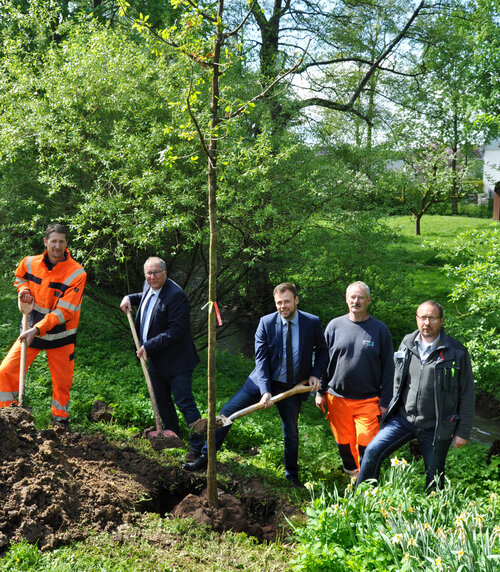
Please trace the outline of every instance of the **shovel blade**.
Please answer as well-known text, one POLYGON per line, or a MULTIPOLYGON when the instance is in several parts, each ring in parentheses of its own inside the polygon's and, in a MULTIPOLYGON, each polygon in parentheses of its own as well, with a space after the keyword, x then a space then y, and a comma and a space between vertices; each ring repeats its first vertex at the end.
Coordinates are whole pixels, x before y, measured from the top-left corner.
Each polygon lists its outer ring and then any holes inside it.
MULTIPOLYGON (((188 426, 196 433, 202 434, 206 433, 208 424, 208 418, 200 418, 188 426)), ((220 415, 215 417, 215 427, 218 428, 227 426, 233 423, 232 419, 223 415, 220 415)))

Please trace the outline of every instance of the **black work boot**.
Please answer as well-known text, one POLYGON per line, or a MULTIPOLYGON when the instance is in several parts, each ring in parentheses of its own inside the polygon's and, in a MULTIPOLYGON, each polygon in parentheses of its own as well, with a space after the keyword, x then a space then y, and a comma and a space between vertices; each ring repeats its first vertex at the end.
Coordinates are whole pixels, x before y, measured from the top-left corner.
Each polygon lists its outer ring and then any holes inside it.
POLYGON ((183 466, 184 469, 190 471, 199 471, 204 470, 206 469, 208 464, 208 460, 206 456, 204 455, 200 455, 197 459, 192 462, 188 463, 185 463, 183 466))

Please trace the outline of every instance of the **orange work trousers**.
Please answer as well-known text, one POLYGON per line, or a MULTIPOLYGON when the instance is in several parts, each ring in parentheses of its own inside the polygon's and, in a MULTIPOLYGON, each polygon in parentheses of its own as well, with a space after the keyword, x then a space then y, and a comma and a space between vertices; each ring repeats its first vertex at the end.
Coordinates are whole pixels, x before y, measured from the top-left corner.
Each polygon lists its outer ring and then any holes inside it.
MULTIPOLYGON (((52 380, 53 393, 52 398, 52 419, 65 419, 69 417, 68 408, 74 370, 74 343, 60 347, 43 350, 27 347, 26 370, 30 366, 40 351, 46 351, 52 380)), ((16 402, 17 395, 19 390, 19 380, 21 344, 17 339, 0 366, 0 407, 6 407, 16 402)))
POLYGON ((378 397, 362 400, 346 399, 326 393, 327 398, 328 418, 332 432, 337 443, 345 470, 349 472, 359 470, 360 465, 364 451, 369 443, 379 431, 379 422, 380 410, 378 397))

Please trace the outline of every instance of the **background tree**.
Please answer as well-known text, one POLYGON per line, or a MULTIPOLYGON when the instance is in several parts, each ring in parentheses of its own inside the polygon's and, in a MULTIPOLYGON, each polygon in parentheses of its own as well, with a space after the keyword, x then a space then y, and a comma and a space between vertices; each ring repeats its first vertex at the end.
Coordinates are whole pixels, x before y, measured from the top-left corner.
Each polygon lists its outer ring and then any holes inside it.
POLYGON ((452 172, 450 197, 453 214, 458 214, 458 200, 463 197, 463 190, 460 185, 460 173, 475 147, 479 147, 487 138, 487 134, 474 119, 480 109, 477 105, 478 92, 475 77, 477 70, 473 63, 475 59, 475 45, 470 29, 477 25, 478 17, 477 6, 473 3, 452 3, 445 10, 426 23, 427 38, 423 45, 422 61, 419 65, 422 71, 415 80, 410 82, 410 92, 413 109, 418 109, 421 116, 422 131, 428 139, 437 140, 450 150, 450 165, 452 172))
POLYGON ((422 218, 432 206, 449 201, 451 197, 464 196, 473 187, 469 175, 469 170, 467 165, 458 164, 454 151, 437 143, 433 143, 423 148, 415 148, 407 147, 401 165, 395 163, 393 167, 392 187, 394 195, 402 204, 405 210, 412 214, 415 224, 415 234, 420 235, 421 228, 420 223, 422 218))
POLYGON ((481 112, 477 115, 476 120, 487 128, 491 128, 490 137, 497 136, 500 125, 500 101, 499 84, 497 80, 497 73, 500 66, 500 25, 499 21, 500 7, 500 0, 475 0, 475 17, 470 24, 466 40, 471 47, 473 52, 472 64, 475 70, 472 79, 474 91, 477 95, 476 106, 481 112))
POLYGON ((498 317, 500 310, 500 297, 498 285, 500 280, 500 231, 496 229, 485 231, 469 231, 460 235, 453 246, 433 244, 440 252, 440 257, 445 263, 444 272, 456 282, 449 299, 456 304, 457 311, 450 324, 467 346, 471 354, 475 376, 483 389, 500 399, 500 388, 498 382, 500 374, 500 339, 498 325, 498 317))
MULTIPOLYGON (((95 6, 90 2, 42 5, 27 0, 18 7, 2 5, 1 50, 5 55, 0 73, 0 193, 4 268, 12 268, 23 249, 35 247, 41 228, 56 215, 72 225, 75 251, 89 271, 92 283, 104 287, 91 293, 105 299, 105 291, 125 291, 139 286, 142 262, 149 253, 161 253, 167 260, 170 275, 186 289, 190 298, 198 341, 206 331, 207 313, 198 311, 205 303, 208 280, 209 224, 205 200, 205 163, 200 160, 203 150, 188 115, 188 105, 204 130, 210 119, 210 86, 207 77, 213 27, 202 22, 201 9, 211 3, 189 3, 197 18, 182 22, 196 48, 189 53, 158 46, 116 20, 116 6, 106 0, 98 5, 104 9, 97 20, 90 15, 95 6)), ((228 65, 224 67, 224 87, 219 100, 222 112, 218 130, 218 191, 219 215, 218 296, 225 323, 217 334, 228 332, 231 321, 245 314, 253 319, 272 308, 271 282, 286 277, 292 266, 282 252, 295 257, 308 238, 321 236, 327 224, 346 233, 329 233, 337 277, 371 273, 370 257, 353 259, 338 253, 344 237, 367 231, 362 213, 368 210, 377 230, 377 215, 388 208, 386 180, 393 181, 394 171, 387 168, 400 153, 407 157, 429 143, 430 130, 407 149, 398 144, 425 123, 416 97, 410 100, 416 73, 430 94, 441 88, 422 77, 433 58, 439 64, 439 52, 428 50, 427 68, 418 65, 423 47, 445 36, 447 20, 439 17, 445 5, 423 1, 413 7, 403 2, 312 2, 295 0, 287 2, 226 3, 224 15, 227 29, 237 31, 228 44, 228 65), (234 123, 226 120, 262 91, 263 86, 272 87, 234 123), (301 58, 301 63, 279 88, 268 82, 301 58), (402 103, 415 105, 415 115, 396 113, 402 103), (387 136, 388 128, 403 125, 392 139, 387 136), (237 27, 250 8, 251 15, 237 27)), ((483 5, 473 18, 459 30, 471 45, 472 59, 459 59, 464 68, 470 62, 470 78, 480 66, 475 58, 488 42, 480 43, 480 24, 495 30, 494 10, 483 5)), ((180 24, 181 3, 156 3, 157 14, 149 16, 148 3, 133 1, 127 10, 140 21, 140 14, 148 14, 148 23, 156 33, 180 24)), ((311 271, 310 280, 302 282, 302 297, 330 318, 330 309, 321 310, 321 286, 332 284, 311 271)), ((458 132, 462 135, 464 122, 458 122, 458 132)))

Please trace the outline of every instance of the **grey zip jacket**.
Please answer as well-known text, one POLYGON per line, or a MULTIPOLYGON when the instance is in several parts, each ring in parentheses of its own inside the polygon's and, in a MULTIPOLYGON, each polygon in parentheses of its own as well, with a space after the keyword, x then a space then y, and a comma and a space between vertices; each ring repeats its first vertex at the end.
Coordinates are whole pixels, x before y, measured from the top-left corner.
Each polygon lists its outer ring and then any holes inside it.
POLYGON ((475 400, 474 381, 469 353, 461 343, 449 336, 441 328, 439 344, 420 368, 420 381, 418 391, 408 391, 408 375, 413 355, 421 363, 416 341, 418 330, 405 336, 395 356, 395 367, 393 391, 393 397, 384 416, 383 422, 392 415, 404 413, 411 397, 414 408, 413 412, 404 415, 409 422, 418 427, 435 429, 434 440, 447 440, 456 435, 465 440, 469 439, 473 421, 475 400))

